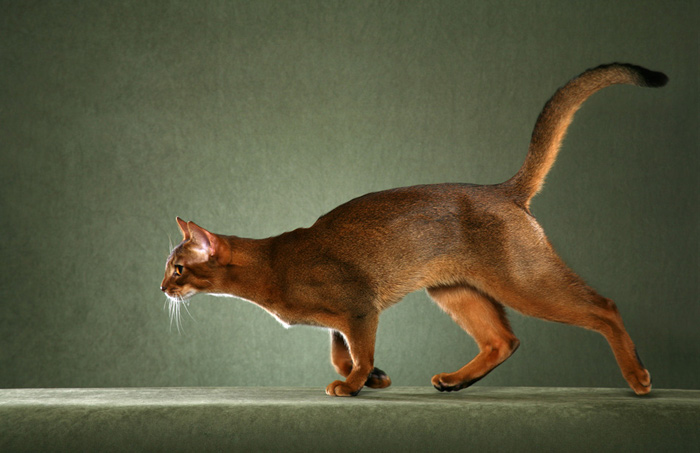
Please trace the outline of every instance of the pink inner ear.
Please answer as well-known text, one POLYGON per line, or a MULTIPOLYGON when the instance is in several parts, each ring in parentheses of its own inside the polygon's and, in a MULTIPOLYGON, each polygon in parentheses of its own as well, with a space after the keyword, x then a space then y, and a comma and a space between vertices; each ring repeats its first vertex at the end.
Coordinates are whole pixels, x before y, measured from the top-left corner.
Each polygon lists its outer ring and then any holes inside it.
POLYGON ((206 230, 200 227, 193 222, 188 222, 187 224, 192 241, 199 246, 202 253, 211 256, 215 256, 217 241, 215 236, 206 230))
POLYGON ((189 240, 191 236, 190 233, 187 222, 178 217, 176 219, 179 227, 183 236, 183 241, 189 240))

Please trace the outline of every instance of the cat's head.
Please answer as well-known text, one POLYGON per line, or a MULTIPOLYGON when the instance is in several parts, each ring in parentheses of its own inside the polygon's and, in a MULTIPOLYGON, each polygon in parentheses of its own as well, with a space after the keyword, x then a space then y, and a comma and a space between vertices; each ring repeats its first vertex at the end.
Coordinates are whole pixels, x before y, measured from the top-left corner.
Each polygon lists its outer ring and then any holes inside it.
POLYGON ((186 222, 178 217, 177 222, 183 236, 182 242, 174 248, 167 260, 165 270, 165 275, 160 287, 163 292, 172 300, 185 300, 200 292, 218 292, 218 284, 221 280, 222 264, 225 264, 230 257, 230 251, 227 243, 220 237, 200 227, 193 222, 186 222))

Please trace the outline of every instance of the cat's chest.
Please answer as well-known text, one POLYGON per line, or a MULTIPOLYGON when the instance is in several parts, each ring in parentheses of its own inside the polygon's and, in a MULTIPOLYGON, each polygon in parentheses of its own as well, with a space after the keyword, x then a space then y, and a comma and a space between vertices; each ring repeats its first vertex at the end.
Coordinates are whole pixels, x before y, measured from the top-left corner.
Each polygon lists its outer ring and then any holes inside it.
POLYGON ((211 295, 218 297, 230 297, 242 300, 250 303, 254 305, 263 309, 273 317, 283 326, 287 328, 291 327, 292 325, 299 324, 299 322, 294 322, 287 312, 286 313, 281 310, 272 309, 254 301, 230 294, 224 293, 211 293, 211 295))
POLYGON ((278 308, 261 307, 277 320, 280 324, 286 328, 296 325, 302 325, 322 327, 329 327, 333 324, 331 319, 323 319, 323 313, 306 310, 278 308))
POLYGON ((231 294, 221 293, 212 295, 220 297, 233 297, 253 304, 263 309, 273 317, 283 326, 286 328, 296 325, 304 325, 328 328, 333 328, 338 322, 337 317, 329 307, 319 304, 317 300, 307 297, 300 301, 298 298, 281 297, 263 301, 255 301, 231 294))

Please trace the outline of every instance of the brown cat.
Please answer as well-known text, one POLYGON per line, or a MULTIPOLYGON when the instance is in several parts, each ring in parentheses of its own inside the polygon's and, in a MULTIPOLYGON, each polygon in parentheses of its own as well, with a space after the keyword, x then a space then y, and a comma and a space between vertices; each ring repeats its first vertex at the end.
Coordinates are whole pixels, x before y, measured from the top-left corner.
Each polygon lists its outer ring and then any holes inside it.
POLYGON ((640 396, 651 391, 651 376, 641 363, 614 303, 593 291, 560 260, 529 209, 530 199, 538 192, 557 155, 566 130, 579 106, 594 92, 616 83, 660 88, 669 80, 664 74, 627 64, 611 64, 588 70, 558 90, 545 106, 537 121, 524 165, 511 180, 494 185, 446 184, 416 186, 371 193, 345 203, 317 220, 314 225, 260 240, 214 234, 192 223, 176 218, 184 239, 169 255, 161 287, 178 311, 181 303, 199 292, 238 297, 256 303, 286 325, 303 324, 327 327, 331 332, 331 361, 337 372, 347 379, 333 381, 326 389, 327 395, 354 396, 365 386, 382 389, 392 382, 384 372, 374 367, 375 335, 380 313, 413 291, 426 287, 429 296, 478 342, 480 353, 457 372, 434 375, 431 383, 440 391, 461 390, 482 378, 511 355, 520 344, 510 328, 503 304, 529 316, 585 327, 605 336, 630 387, 640 396))

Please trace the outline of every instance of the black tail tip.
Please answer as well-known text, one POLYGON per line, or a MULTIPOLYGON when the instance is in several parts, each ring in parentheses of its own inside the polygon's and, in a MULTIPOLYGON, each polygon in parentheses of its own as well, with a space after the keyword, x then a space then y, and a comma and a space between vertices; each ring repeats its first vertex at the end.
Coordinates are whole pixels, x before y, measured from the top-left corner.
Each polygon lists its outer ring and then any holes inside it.
POLYGON ((632 76, 633 80, 626 83, 633 83, 638 86, 649 87, 663 87, 668 83, 669 79, 664 73, 650 70, 646 68, 637 65, 626 63, 612 63, 610 64, 605 64, 589 70, 607 70, 611 69, 616 70, 622 70, 627 72, 632 76))
POLYGON ((639 66, 633 66, 634 68, 643 80, 643 85, 649 87, 663 87, 668 83, 669 79, 665 74, 661 72, 653 71, 647 69, 639 66))

